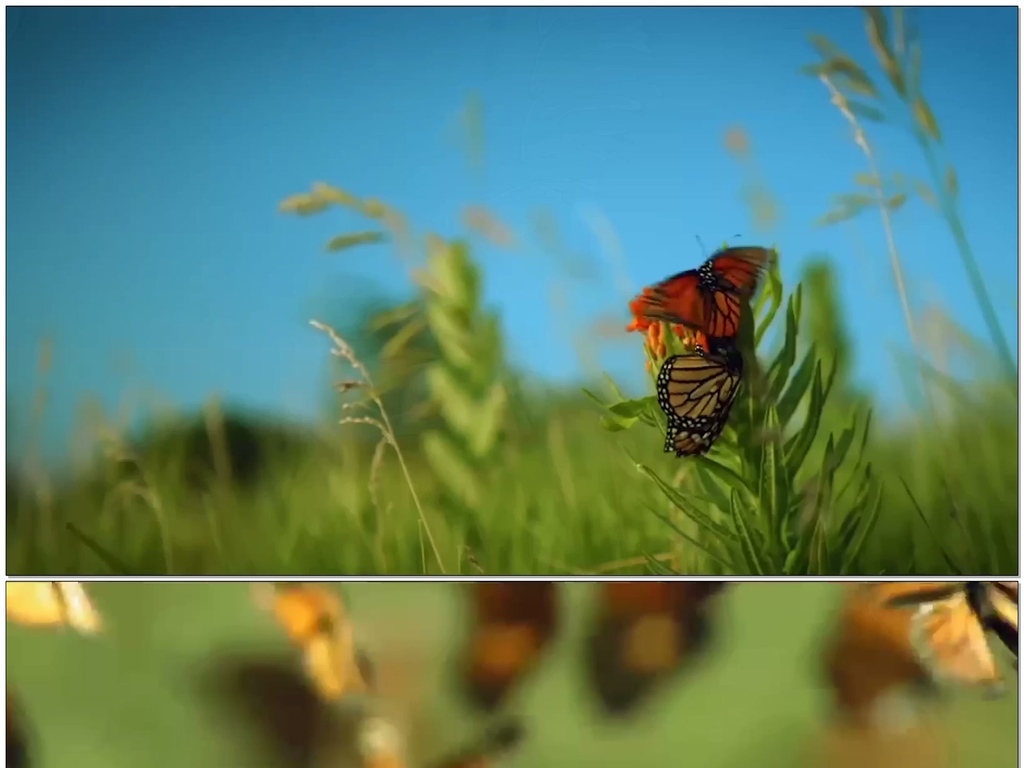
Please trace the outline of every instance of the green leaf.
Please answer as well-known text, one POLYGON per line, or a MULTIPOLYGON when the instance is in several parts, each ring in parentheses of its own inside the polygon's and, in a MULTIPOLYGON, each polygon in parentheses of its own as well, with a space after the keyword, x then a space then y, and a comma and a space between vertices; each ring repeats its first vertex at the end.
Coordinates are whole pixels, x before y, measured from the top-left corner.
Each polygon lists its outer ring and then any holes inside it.
MULTIPOLYGON (((761 510, 767 514, 769 526, 769 543, 774 549, 781 541, 780 535, 783 523, 787 515, 789 502, 788 495, 791 484, 791 478, 787 476, 784 458, 779 442, 773 440, 765 440, 761 446, 760 481, 758 497, 761 510)), ((779 421, 775 409, 772 405, 768 405, 765 411, 764 429, 766 433, 773 434, 780 429, 779 421)))
POLYGON ((780 422, 783 428, 787 426, 795 413, 800 403, 806 394, 810 385, 817 361, 816 344, 812 342, 799 367, 782 395, 779 399, 777 408, 780 422))
POLYGON ((881 187, 881 180, 876 174, 859 172, 854 175, 854 182, 859 185, 876 189, 881 187))
POLYGON ((842 49, 827 36, 816 33, 812 33, 808 35, 809 42, 824 60, 850 58, 843 49, 842 49))
POLYGON ((652 402, 656 403, 656 397, 652 396, 648 396, 643 398, 627 400, 609 406, 608 409, 611 413, 617 416, 629 418, 639 418, 646 412, 652 402))
POLYGON ((765 575, 767 570, 760 556, 759 549, 752 536, 747 524, 746 513, 742 506, 739 493, 733 488, 730 497, 730 509, 734 525, 739 535, 739 541, 744 557, 753 575, 765 575))
POLYGON ((674 506, 701 528, 711 533, 720 539, 729 542, 734 542, 737 538, 736 534, 700 511, 688 505, 684 497, 674 488, 663 480, 646 465, 635 462, 636 469, 653 481, 670 502, 674 506))
POLYGON ((350 234, 334 236, 326 245, 326 249, 331 252, 338 252, 352 248, 360 245, 373 244, 384 242, 386 238, 383 233, 376 231, 364 231, 350 234))
POLYGON ((601 417, 600 422, 603 428, 611 432, 626 431, 636 424, 639 419, 634 417, 629 418, 612 415, 605 415, 601 417))
POLYGON ((481 490, 478 484, 476 475, 459 453, 458 449, 448 436, 436 430, 432 430, 425 433, 422 438, 422 448, 431 468, 441 481, 463 504, 472 509, 479 508, 481 501, 481 490))
POLYGON ((759 346, 765 334, 771 325, 781 305, 784 292, 782 284, 778 259, 775 259, 769 269, 767 274, 766 289, 765 293, 770 294, 770 304, 766 314, 758 326, 755 335, 755 347, 759 346))
POLYGON ((796 476, 813 444, 820 423, 821 413, 825 398, 822 383, 821 364, 818 360, 815 365, 814 375, 811 387, 811 396, 804 422, 799 431, 786 443, 786 462, 790 476, 796 476))
POLYGON ((796 357, 796 350, 798 323, 793 295, 788 302, 785 324, 785 334, 783 346, 770 367, 768 374, 769 386, 769 395, 771 402, 776 402, 788 378, 796 357))
POLYGON ((905 81, 897 59, 890 44, 887 23, 884 13, 880 7, 869 7, 864 9, 867 16, 867 29, 869 41, 881 66, 897 93, 905 97, 907 93, 905 81))
POLYGON ((728 467, 706 456, 698 456, 694 458, 695 463, 704 468, 728 486, 743 488, 743 489, 752 494, 753 490, 745 479, 736 472, 728 467))
POLYGON ((937 198, 934 192, 926 182, 921 180, 914 180, 914 187, 919 197, 927 204, 934 208, 938 208, 937 198))
POLYGON ((327 209, 331 203, 329 200, 319 199, 314 196, 307 193, 303 193, 289 196, 279 204, 279 210, 284 213, 293 213, 301 216, 305 216, 317 214, 327 209))
POLYGON ((887 121, 887 117, 879 108, 851 99, 847 99, 847 106, 851 113, 860 118, 869 120, 878 123, 883 123, 887 121))
POLYGON ((732 563, 724 559, 696 538, 691 536, 683 530, 673 521, 666 515, 652 508, 648 507, 650 512, 674 531, 678 535, 709 558, 725 568, 727 573, 734 573, 736 569, 732 563))
POLYGON ((929 105, 925 100, 923 96, 919 96, 914 100, 912 108, 914 118, 921 131, 936 141, 941 143, 941 135, 937 121, 929 105))
POLYGON ((885 204, 888 209, 893 212, 898 211, 906 201, 907 197, 906 193, 901 192, 894 195, 887 200, 885 204))
POLYGON ((505 418, 507 407, 507 393, 504 387, 499 383, 494 383, 484 399, 477 403, 475 420, 470 423, 466 434, 468 446, 477 459, 483 459, 491 454, 497 443, 505 418))
POLYGON ((855 535, 844 553, 843 572, 848 574, 855 565, 864 545, 869 538, 875 527, 879 516, 882 498, 881 487, 877 486, 872 501, 860 511, 854 510, 850 513, 858 521, 855 530, 855 535))
POLYGON ((946 188, 948 195, 955 200, 959 194, 959 184, 957 174, 955 170, 952 166, 948 166, 946 174, 946 188))

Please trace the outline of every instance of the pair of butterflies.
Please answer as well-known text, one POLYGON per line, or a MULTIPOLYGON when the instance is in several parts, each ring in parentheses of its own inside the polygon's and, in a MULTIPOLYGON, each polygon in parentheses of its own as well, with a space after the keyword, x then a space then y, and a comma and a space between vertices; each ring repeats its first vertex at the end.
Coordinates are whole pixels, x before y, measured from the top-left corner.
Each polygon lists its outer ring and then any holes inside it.
POLYGON ((668 418, 665 449, 679 457, 705 454, 721 435, 738 392, 743 375, 743 358, 736 345, 743 315, 773 254, 771 250, 760 247, 733 247, 717 251, 699 267, 676 274, 644 290, 629 306, 639 320, 638 327, 657 321, 687 328, 695 334, 696 344, 693 353, 668 357, 661 366, 656 383, 658 403, 668 418))
MULTIPOLYGON (((585 653, 585 668, 594 694, 609 716, 623 716, 635 710, 650 694, 703 652, 711 636, 713 599, 726 587, 725 582, 638 582, 610 581, 597 584, 597 604, 585 653)), ((557 633, 561 614, 557 584, 553 582, 481 582, 466 586, 472 613, 468 645, 459 677, 471 701, 484 711, 497 710, 540 663, 557 633)))
POLYGON ((1016 582, 886 582, 850 585, 844 598, 836 634, 825 653, 825 673, 842 717, 860 726, 878 726, 881 705, 908 689, 921 691, 950 686, 972 686, 994 694, 1002 691, 1003 681, 988 636, 993 634, 1016 660, 1018 653, 1019 587, 1016 582))
MULTIPOLYGON (((330 706, 341 706, 358 700, 373 699, 382 693, 377 670, 368 654, 356 644, 352 621, 342 597, 333 585, 310 583, 282 583, 277 585, 255 584, 253 591, 257 605, 271 614, 292 644, 301 651, 305 678, 319 700, 330 706)), ((354 740, 357 757, 349 762, 361 768, 409 768, 404 737, 391 721, 379 716, 360 712, 354 740)), ((523 728, 518 720, 506 719, 487 729, 468 745, 432 763, 432 768, 491 768, 497 759, 516 748, 523 738, 523 728)))
MULTIPOLYGON (((587 671, 598 700, 612 716, 630 713, 660 685, 697 657, 709 641, 711 600, 726 586, 723 582, 615 582, 598 584, 597 609, 587 650, 587 671)), ((561 612, 558 584, 554 582, 477 582, 464 586, 471 613, 467 645, 460 659, 456 675, 470 702, 489 715, 501 709, 515 689, 538 667, 559 630, 561 612)), ((302 651, 306 677, 323 700, 342 701, 357 694, 376 691, 373 669, 368 661, 361 661, 353 641, 351 625, 339 594, 324 584, 281 584, 258 592, 259 603, 272 614, 292 643, 302 651)), ((524 732, 518 720, 506 719, 467 749, 438 763, 438 768, 485 768, 520 742, 524 732)), ((397 752, 391 745, 380 751, 397 752)))

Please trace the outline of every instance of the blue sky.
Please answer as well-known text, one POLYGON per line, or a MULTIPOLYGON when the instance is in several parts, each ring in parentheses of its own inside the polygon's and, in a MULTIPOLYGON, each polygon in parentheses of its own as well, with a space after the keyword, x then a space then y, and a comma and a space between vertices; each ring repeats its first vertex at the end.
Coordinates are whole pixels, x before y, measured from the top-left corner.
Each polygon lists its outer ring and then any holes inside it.
MULTIPOLYGON (((325 291, 332 290, 340 314, 375 284, 401 295, 408 280, 383 248, 327 257, 322 244, 333 234, 362 227, 339 213, 301 220, 277 213, 278 201, 320 179, 391 202, 423 229, 456 234, 462 205, 480 200, 525 235, 535 210, 546 207, 558 220, 571 247, 597 255, 598 245, 584 213, 598 209, 618 232, 634 289, 701 260, 697 236, 710 248, 740 233, 747 242, 759 240, 742 197, 744 173, 722 147, 725 129, 741 124, 753 139, 762 175, 783 208, 780 226, 769 236, 782 251, 784 276, 793 278, 810 255, 828 255, 838 272, 856 346, 858 377, 890 403, 900 402, 890 346, 908 344, 876 214, 868 214, 853 228, 814 228, 832 195, 848 191, 865 164, 822 86, 796 71, 814 58, 805 34, 825 33, 863 62, 870 57, 860 12, 852 9, 186 9, 7 9, 8 414, 23 425, 41 336, 56 341, 46 452, 64 453, 77 402, 89 392, 114 405, 127 388, 151 388, 179 406, 193 407, 214 391, 232 402, 303 417, 322 405, 326 341, 304 324, 325 291), (472 178, 452 129, 469 93, 482 96, 487 122, 487 183, 472 178), (130 376, 115 361, 131 358, 130 376)), ((924 85, 960 174, 965 224, 1006 331, 1016 348, 1018 165, 1017 8, 915 10, 924 46, 924 85)), ((488 300, 501 312, 515 361, 542 376, 567 382, 581 376, 580 363, 547 297, 558 274, 533 246, 524 254, 484 250, 488 300)), ((896 234, 919 305, 941 301, 973 333, 985 332, 948 232, 934 213, 915 200, 896 216, 896 234)), ((626 312, 610 266, 593 281, 569 286, 570 320, 581 327, 595 316, 626 312)), ((898 128, 875 129, 883 168, 925 175, 920 153, 898 128)), ((627 378, 638 357, 621 344, 601 355, 602 367, 627 378)))

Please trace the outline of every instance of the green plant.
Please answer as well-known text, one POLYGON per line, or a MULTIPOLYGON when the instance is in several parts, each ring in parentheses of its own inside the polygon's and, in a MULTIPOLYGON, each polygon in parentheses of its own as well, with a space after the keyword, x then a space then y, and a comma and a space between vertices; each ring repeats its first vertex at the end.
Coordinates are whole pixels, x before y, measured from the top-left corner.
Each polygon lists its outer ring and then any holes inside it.
MULTIPOLYGON (((422 334, 429 336, 434 357, 418 367, 405 370, 408 377, 422 371, 429 403, 440 419, 420 432, 418 440, 427 463, 445 491, 438 503, 450 530, 467 546, 479 548, 482 543, 479 515, 484 511, 482 488, 489 482, 489 470, 496 460, 507 408, 501 328, 496 315, 483 307, 481 273, 465 240, 447 241, 432 233, 425 236, 425 258, 421 266, 414 266, 412 275, 419 290, 419 298, 377 319, 377 329, 390 328, 391 335, 381 351, 383 359, 394 363, 422 334)), ((415 240, 411 237, 404 217, 380 201, 368 202, 335 187, 317 183, 309 194, 293 196, 282 203, 281 209, 298 213, 317 213, 334 203, 385 224, 393 236, 401 236, 406 257, 415 251, 415 240)), ((345 419, 346 423, 368 423, 379 428, 383 441, 392 446, 403 463, 393 428, 367 371, 341 337, 320 323, 317 327, 332 333, 336 354, 350 361, 361 373, 360 387, 372 392, 379 416, 368 421, 345 419)), ((475 206, 467 210, 467 224, 474 229, 504 236, 508 231, 484 209, 475 206)), ((384 234, 375 230, 334 237, 326 247, 332 251, 384 240, 384 234)), ((443 569, 440 552, 421 509, 421 521, 439 567, 443 569)), ((411 492, 416 492, 405 471, 411 492)))
MULTIPOLYGON (((823 428, 819 417, 833 389, 835 366, 825 375, 817 346, 811 344, 797 366, 797 343, 803 303, 802 285, 797 287, 787 299, 781 347, 765 366, 756 355, 783 304, 784 295, 777 259, 769 268, 765 285, 752 310, 746 312, 741 338, 747 373, 725 434, 707 456, 691 458, 693 470, 678 488, 645 463, 635 462, 635 468, 652 481, 678 511, 696 525, 697 535, 689 535, 676 523, 655 512, 707 558, 707 567, 715 573, 841 575, 856 571, 859 555, 877 520, 881 489, 865 450, 872 411, 863 408, 837 433, 828 432, 823 457, 818 461, 811 460, 811 449, 823 428)), ((599 402, 606 411, 603 424, 613 432, 628 429, 639 423, 665 434, 668 422, 654 395, 626 400, 619 394, 617 402, 599 402)))

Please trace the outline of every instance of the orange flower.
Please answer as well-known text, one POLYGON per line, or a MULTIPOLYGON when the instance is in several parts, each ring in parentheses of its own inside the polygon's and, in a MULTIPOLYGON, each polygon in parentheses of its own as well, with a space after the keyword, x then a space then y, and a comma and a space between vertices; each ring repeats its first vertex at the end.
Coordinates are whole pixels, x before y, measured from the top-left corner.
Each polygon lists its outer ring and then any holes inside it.
POLYGON ((664 326, 667 325, 669 329, 676 337, 682 341, 685 348, 690 349, 698 345, 707 348, 706 337, 699 331, 695 331, 682 324, 664 323, 646 316, 642 313, 646 303, 643 298, 653 290, 647 286, 643 292, 629 303, 630 313, 633 319, 626 327, 627 332, 639 332, 644 334, 646 347, 649 352, 650 356, 645 365, 648 371, 652 369, 651 358, 658 361, 662 360, 668 356, 668 352, 664 334, 664 326))

